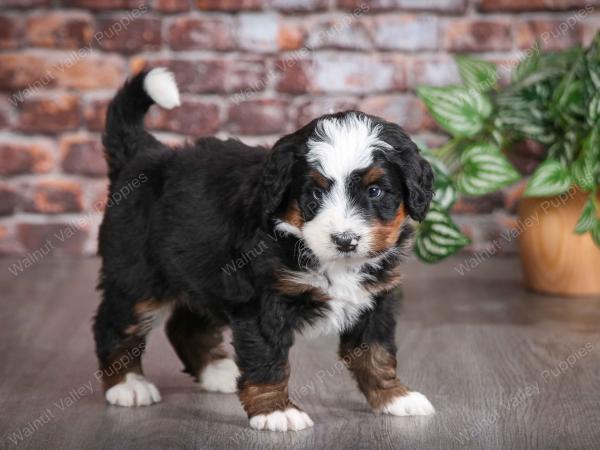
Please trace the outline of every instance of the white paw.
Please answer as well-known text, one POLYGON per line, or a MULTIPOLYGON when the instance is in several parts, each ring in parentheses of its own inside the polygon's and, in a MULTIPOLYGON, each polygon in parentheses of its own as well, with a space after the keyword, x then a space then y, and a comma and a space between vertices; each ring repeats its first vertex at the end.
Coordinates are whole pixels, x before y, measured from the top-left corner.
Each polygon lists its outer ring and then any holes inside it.
POLYGON ((124 381, 114 386, 107 390, 105 396, 108 403, 114 405, 130 407, 137 406, 146 406, 161 401, 161 397, 158 389, 141 375, 133 373, 128 373, 125 377, 124 381))
POLYGON ((258 430, 281 431, 297 431, 314 426, 313 422, 307 414, 295 408, 289 408, 284 411, 278 411, 268 414, 263 414, 251 417, 249 422, 250 427, 258 430))
POLYGON ((408 395, 397 397, 382 409, 383 413, 391 414, 397 416, 431 415, 435 413, 434 407, 424 395, 418 392, 409 392, 408 395))
POLYGON ((240 374, 239 370, 235 362, 231 359, 221 359, 212 362, 207 366, 204 369, 200 375, 200 386, 204 389, 208 391, 226 393, 235 393, 237 390, 237 379, 240 374))

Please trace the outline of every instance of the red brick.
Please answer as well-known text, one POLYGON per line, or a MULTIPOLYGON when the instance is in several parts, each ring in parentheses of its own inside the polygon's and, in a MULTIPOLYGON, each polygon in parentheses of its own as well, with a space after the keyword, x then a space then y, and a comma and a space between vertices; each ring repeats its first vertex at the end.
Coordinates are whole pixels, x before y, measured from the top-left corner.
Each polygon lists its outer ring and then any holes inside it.
POLYGON ((280 23, 278 34, 278 44, 279 50, 286 51, 295 50, 302 47, 305 36, 305 31, 303 28, 302 24, 296 21, 285 20, 280 23))
POLYGON ((13 214, 19 201, 19 197, 14 187, 6 183, 0 182, 0 216, 5 215, 9 215, 13 214))
POLYGON ((439 45, 439 21, 436 17, 424 15, 388 15, 380 16, 375 19, 373 29, 375 44, 378 48, 385 49, 412 51, 437 49, 439 45))
POLYGON ((62 162, 62 168, 65 173, 71 173, 92 176, 105 176, 107 173, 107 167, 100 138, 94 138, 87 135, 79 134, 64 135, 60 141, 60 147, 62 162))
POLYGON ((3 0, 2 5, 5 8, 26 8, 38 6, 48 6, 52 0, 3 0))
POLYGON ((228 126, 230 131, 237 134, 271 134, 284 132, 288 124, 287 107, 287 101, 272 99, 262 99, 260 100, 252 100, 229 106, 228 117, 228 126))
POLYGON ((279 10, 286 12, 312 12, 324 10, 328 7, 328 0, 270 0, 269 4, 271 8, 279 10))
POLYGON ((0 90, 8 92, 12 92, 29 87, 38 82, 41 87, 52 87, 55 83, 55 78, 47 72, 49 68, 48 61, 39 54, 19 53, 5 53, 0 55, 0 90))
POLYGON ((503 207, 504 203, 504 194, 501 192, 496 192, 478 197, 465 196, 461 197, 453 207, 451 212, 458 214, 489 214, 503 207))
POLYGON ((101 19, 97 21, 96 35, 101 32, 102 38, 96 41, 103 50, 116 51, 126 53, 138 52, 144 50, 156 50, 160 49, 162 40, 161 33, 161 20, 157 18, 141 17, 131 20, 121 16, 114 15, 101 19))
POLYGON ((543 49, 550 50, 563 50, 573 46, 581 42, 583 35, 583 26, 574 18, 564 20, 531 20, 520 22, 516 26, 515 37, 517 45, 520 49, 525 49, 534 48, 538 43, 543 49))
POLYGON ((182 92, 197 93, 221 93, 234 92, 245 89, 254 89, 258 86, 260 90, 264 89, 264 85, 266 78, 266 70, 264 61, 252 58, 240 58, 242 59, 230 60, 221 59, 205 60, 161 59, 148 61, 137 59, 133 61, 134 73, 144 66, 151 67, 165 66, 174 72, 177 83, 182 92))
POLYGON ((192 136, 209 135, 214 135, 220 128, 219 109, 217 105, 213 103, 190 100, 183 100, 181 107, 170 110, 158 108, 153 108, 148 115, 147 122, 148 127, 155 129, 180 133, 192 136))
POLYGON ((124 80, 124 70, 125 66, 122 57, 115 55, 101 55, 96 53, 92 53, 62 71, 58 71, 56 75, 56 83, 58 87, 63 87, 69 89, 91 90, 96 89, 115 89, 120 87, 124 80))
POLYGON ((460 52, 494 51, 509 50, 512 48, 511 27, 511 23, 505 19, 490 20, 468 19, 456 19, 448 23, 444 31, 444 48, 451 51, 460 52))
POLYGON ((30 45, 43 47, 56 48, 78 48, 90 44, 94 34, 91 15, 84 13, 62 11, 64 12, 50 13, 46 12, 37 14, 29 17, 26 25, 27 33, 27 39, 30 45))
POLYGON ((313 60, 297 58, 294 54, 288 57, 279 59, 275 65, 275 69, 279 75, 279 79, 277 85, 277 90, 281 92, 292 93, 304 93, 309 91, 310 87, 311 79, 313 75, 313 60))
POLYGON ((402 94, 404 95, 394 96, 387 95, 381 96, 370 96, 363 100, 359 105, 359 110, 375 115, 402 126, 406 131, 411 132, 423 131, 425 129, 436 129, 435 121, 429 116, 424 105, 419 98, 411 94, 402 94))
POLYGON ((0 95, 0 129, 11 128, 11 109, 10 104, 9 97, 4 95, 0 95))
POLYGON ((79 212, 83 211, 83 197, 81 185, 75 182, 71 181, 52 179, 54 180, 44 180, 25 187, 26 194, 23 199, 23 209, 28 212, 47 214, 55 214, 79 212))
POLYGON ((212 10, 229 11, 234 12, 240 10, 252 10, 261 9, 267 2, 267 0, 196 0, 196 5, 199 9, 206 10, 212 10))
POLYGON ((374 0, 369 2, 362 0, 339 0, 338 2, 342 8, 368 12, 373 11, 390 10, 395 9, 407 11, 428 11, 452 13, 461 13, 466 10, 467 0, 374 0))
POLYGON ((357 109, 358 100, 354 98, 328 98, 321 97, 303 101, 297 108, 296 127, 300 128, 321 115, 337 112, 357 109))
POLYGON ((20 106, 19 121, 18 128, 23 131, 49 133, 55 133, 74 129, 79 126, 81 121, 78 96, 66 94, 43 98, 34 98, 28 99, 20 106))
POLYGON ((86 128, 91 131, 103 131, 104 129, 106 114, 111 98, 95 98, 90 100, 89 100, 84 104, 83 109, 84 120, 86 128))
POLYGON ((70 6, 90 9, 95 10, 103 10, 126 9, 130 10, 133 9, 138 9, 144 12, 148 10, 148 8, 145 4, 148 0, 72 0, 65 0, 70 6))
POLYGON ((407 64, 408 71, 407 76, 407 81, 408 87, 415 88, 422 85, 429 86, 443 86, 451 84, 457 84, 461 83, 460 78, 456 64, 453 58, 447 55, 438 55, 440 56, 416 57, 407 64))
POLYGON ((87 183, 87 186, 89 194, 88 196, 90 199, 89 203, 86 207, 86 211, 98 213, 102 213, 106 208, 108 197, 108 180, 98 180, 96 181, 91 181, 87 183))
POLYGON ((479 0, 478 4, 478 8, 483 11, 490 12, 498 11, 499 12, 544 11, 551 10, 564 10, 584 8, 588 5, 591 7, 600 5, 600 1, 596 0, 509 0, 479 0))
POLYGON ((272 13, 250 13, 240 15, 239 19, 237 32, 238 44, 241 49, 256 53, 265 53, 276 52, 279 47, 279 29, 278 16, 272 13))
POLYGON ((176 50, 204 49, 225 51, 232 50, 235 46, 234 31, 234 23, 232 18, 228 16, 208 16, 199 18, 180 17, 173 21, 169 29, 168 40, 171 47, 176 50))
POLYGON ((42 224, 38 223, 21 223, 17 225, 17 232, 20 242, 27 252, 32 252, 44 248, 51 248, 51 254, 67 253, 70 254, 82 254, 89 230, 90 224, 88 219, 83 217, 79 219, 71 222, 51 223, 42 224))
POLYGON ((310 48, 320 49, 322 48, 360 50, 365 50, 371 48, 371 41, 368 28, 364 20, 360 21, 346 14, 332 19, 324 19, 318 20, 309 26, 306 39, 306 45, 310 48))
POLYGON ((516 214, 518 211, 518 204, 524 193, 527 187, 528 179, 523 179, 513 185, 508 187, 504 189, 505 194, 504 209, 507 212, 511 214, 516 214))
POLYGON ((545 146, 535 141, 528 139, 526 139, 512 145, 508 156, 512 163, 519 172, 525 175, 531 175, 539 165, 545 158, 547 153, 547 150, 545 146))
POLYGON ((405 69, 387 60, 369 55, 332 55, 316 54, 314 58, 314 72, 311 82, 312 92, 329 92, 370 93, 401 89, 402 76, 397 72, 405 69))
POLYGON ((154 0, 153 7, 156 10, 167 13, 173 13, 187 11, 190 9, 190 0, 154 0))
POLYGON ((589 18, 583 21, 582 26, 583 29, 582 34, 582 42, 584 46, 590 45, 600 29, 600 16, 596 15, 589 18))
POLYGON ((51 145, 49 141, 38 139, 16 139, 11 141, 6 139, 0 143, 0 175, 14 175, 28 173, 43 173, 51 171, 54 166, 54 159, 51 145))
POLYGON ((21 38, 23 33, 23 24, 21 18, 16 15, 4 15, 0 15, 0 49, 12 49, 20 47, 21 38))
POLYGON ((123 81, 124 63, 121 57, 114 55, 101 55, 82 48, 81 53, 71 52, 66 53, 62 56, 53 55, 49 57, 39 52, 24 53, 0 54, 0 90, 14 92, 18 103, 24 99, 41 90, 57 87, 82 90, 108 88, 112 89, 118 87, 123 81))

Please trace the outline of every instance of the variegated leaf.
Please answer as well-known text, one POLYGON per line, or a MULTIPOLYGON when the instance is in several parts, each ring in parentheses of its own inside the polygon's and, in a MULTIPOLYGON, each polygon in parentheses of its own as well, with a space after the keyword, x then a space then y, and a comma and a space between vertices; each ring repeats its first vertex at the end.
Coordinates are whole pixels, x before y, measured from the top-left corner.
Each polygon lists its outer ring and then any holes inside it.
POLYGON ((490 101, 487 97, 473 89, 469 90, 461 87, 422 87, 417 90, 418 94, 440 126, 450 133, 454 136, 469 137, 476 135, 483 128, 485 120, 492 113, 492 105, 490 101))
POLYGON ((455 253, 466 245, 471 241, 462 233, 446 211, 434 205, 430 210, 425 219, 418 227, 415 243, 415 252, 420 259, 428 263, 435 263, 455 253))
POLYGON ((568 191, 572 183, 571 177, 566 166, 555 160, 545 160, 536 170, 529 181, 527 188, 524 194, 527 197, 545 197, 558 195, 568 191))
POLYGON ((477 144, 473 144, 464 151, 461 158, 462 170, 459 174, 456 180, 458 189, 462 192, 469 195, 483 195, 495 191, 516 181, 520 178, 519 174, 501 151, 495 145, 487 143, 481 143, 477 144))

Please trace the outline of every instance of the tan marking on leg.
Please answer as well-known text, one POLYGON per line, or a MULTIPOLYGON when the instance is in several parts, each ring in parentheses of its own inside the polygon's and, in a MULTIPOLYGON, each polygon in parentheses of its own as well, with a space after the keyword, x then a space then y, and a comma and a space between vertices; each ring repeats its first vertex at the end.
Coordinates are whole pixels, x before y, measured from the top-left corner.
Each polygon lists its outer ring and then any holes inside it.
POLYGON ((245 383, 241 388, 238 394, 240 400, 248 416, 251 417, 261 414, 269 414, 275 411, 282 410, 292 407, 299 409, 289 398, 288 391, 288 385, 289 373, 287 373, 285 379, 278 383, 263 384, 255 383, 245 383))
POLYGON ((390 403, 393 399, 399 396, 405 396, 409 391, 407 387, 402 384, 396 375, 396 358, 392 355, 380 345, 374 344, 365 349, 359 348, 356 349, 349 346, 340 346, 339 354, 353 375, 357 382, 360 389, 373 409, 379 411, 386 405, 390 403))

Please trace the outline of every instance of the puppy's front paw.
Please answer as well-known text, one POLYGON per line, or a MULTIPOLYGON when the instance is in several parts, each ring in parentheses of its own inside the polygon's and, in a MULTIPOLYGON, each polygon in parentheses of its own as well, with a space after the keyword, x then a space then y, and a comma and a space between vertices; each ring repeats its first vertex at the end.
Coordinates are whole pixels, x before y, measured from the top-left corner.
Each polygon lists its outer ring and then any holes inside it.
POLYGON ((123 382, 113 386, 107 390, 105 396, 108 403, 113 405, 129 407, 140 406, 146 406, 161 401, 161 397, 159 391, 152 383, 148 381, 141 375, 133 373, 127 373, 123 382))
POLYGON ((435 409, 428 399, 422 394, 418 392, 409 392, 404 396, 400 396, 395 398, 382 409, 383 413, 391 414, 397 416, 406 416, 431 415, 435 413, 435 409))
POLYGON ((269 414, 263 414, 251 417, 250 420, 250 427, 258 430, 281 431, 298 431, 315 425, 308 415, 304 412, 292 407, 282 411, 275 411, 269 414))
POLYGON ((210 392, 233 393, 237 391, 237 379, 240 374, 239 370, 235 362, 231 359, 221 359, 212 362, 204 368, 200 376, 200 387, 210 392))

